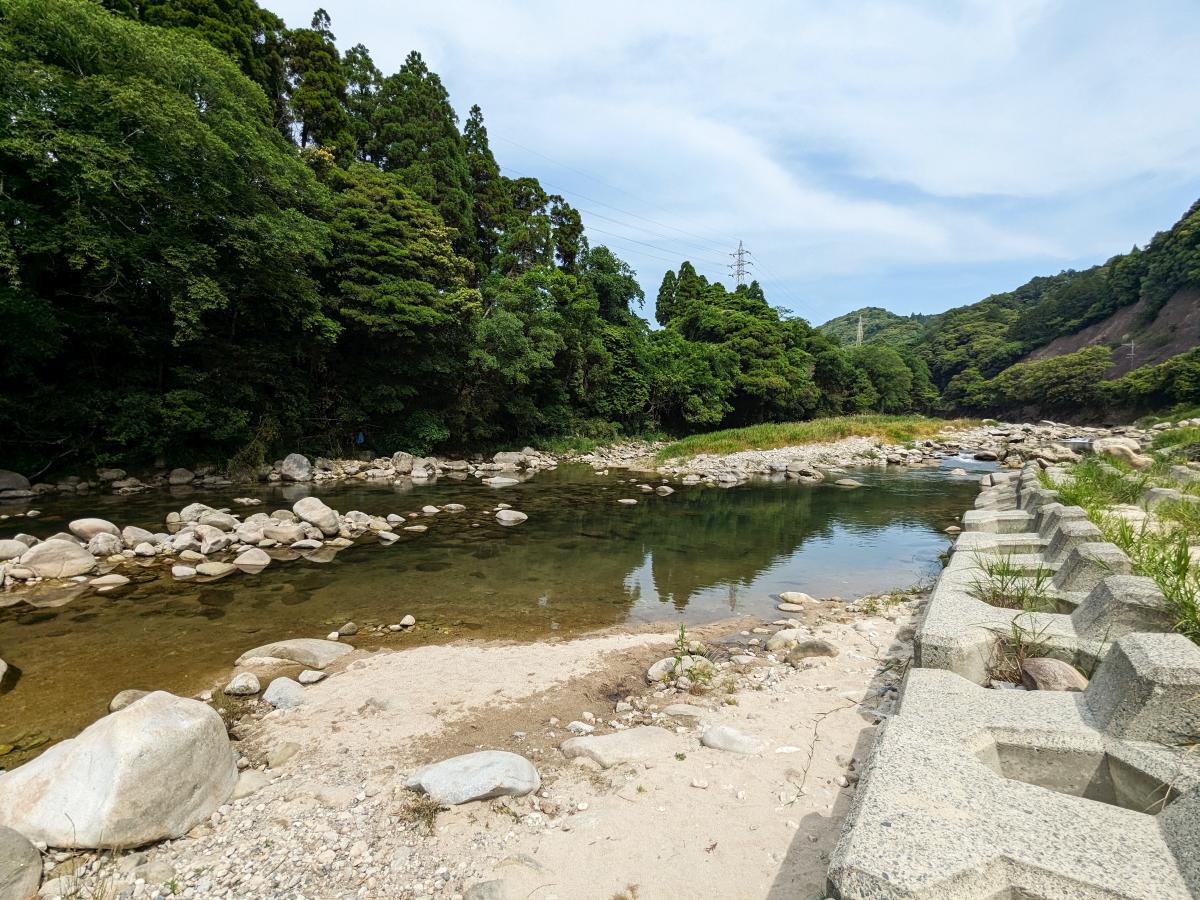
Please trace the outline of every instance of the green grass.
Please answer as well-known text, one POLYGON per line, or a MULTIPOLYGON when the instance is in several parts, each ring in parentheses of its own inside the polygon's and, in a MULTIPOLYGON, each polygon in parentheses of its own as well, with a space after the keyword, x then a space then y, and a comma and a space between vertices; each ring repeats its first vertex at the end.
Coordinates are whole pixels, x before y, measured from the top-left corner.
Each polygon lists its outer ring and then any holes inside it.
POLYGON ((1191 426, 1183 428, 1178 428, 1160 432, 1152 439, 1152 449, 1167 449, 1191 444, 1200 443, 1200 426, 1191 426))
POLYGON ((1056 603, 1050 591, 1055 573, 1039 566, 1031 571, 1017 566, 1006 556, 989 558, 981 556, 976 561, 986 577, 976 578, 968 588, 968 593, 981 601, 1000 608, 1022 610, 1028 612, 1056 612, 1056 603))
POLYGON ((827 418, 802 422, 762 424, 695 435, 677 441, 659 450, 658 461, 691 457, 702 454, 724 455, 752 449, 763 450, 817 443, 832 442, 851 437, 874 437, 896 444, 932 437, 947 428, 964 428, 978 425, 977 421, 964 419, 947 420, 913 416, 864 415, 827 418))
POLYGON ((1192 407, 1190 408, 1178 407, 1173 410, 1165 413, 1145 417, 1138 422, 1144 427, 1163 422, 1170 422, 1172 423, 1193 418, 1200 418, 1200 407, 1192 407))
POLYGON ((1103 511, 1114 505, 1136 503, 1141 500, 1149 482, 1149 475, 1135 471, 1114 459, 1091 457, 1071 469, 1073 479, 1070 483, 1058 484, 1049 483, 1048 476, 1042 473, 1042 482, 1057 491, 1062 504, 1081 507, 1090 513, 1103 511))

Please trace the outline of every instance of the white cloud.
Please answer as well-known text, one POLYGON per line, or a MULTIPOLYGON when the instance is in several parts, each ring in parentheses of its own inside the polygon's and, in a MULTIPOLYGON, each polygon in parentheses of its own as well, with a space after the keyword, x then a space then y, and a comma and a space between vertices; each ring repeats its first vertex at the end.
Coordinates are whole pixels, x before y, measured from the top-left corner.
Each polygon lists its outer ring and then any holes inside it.
MULTIPOLYGON (((1049 272, 1065 261, 1110 254, 1148 237, 1147 222, 1130 210, 1172 208, 1153 227, 1165 227, 1187 206, 1198 183, 1200 81, 1190 77, 1200 39, 1200 19, 1187 1, 1139 7, 1102 0, 970 0, 966 2, 763 2, 735 7, 710 0, 595 4, 470 0, 424 5, 325 0, 342 47, 365 42, 384 71, 394 70, 415 47, 442 76, 459 111, 481 103, 500 163, 624 210, 568 199, 624 225, 593 216, 591 225, 667 249, 614 242, 655 283, 664 264, 651 255, 679 256, 689 249, 682 233, 632 217, 631 212, 724 244, 744 237, 781 280, 885 271, 899 265, 969 266, 1041 259, 1049 272), (505 142, 506 137, 556 162, 505 142)), ((266 1, 291 24, 308 24, 308 3, 266 1)))

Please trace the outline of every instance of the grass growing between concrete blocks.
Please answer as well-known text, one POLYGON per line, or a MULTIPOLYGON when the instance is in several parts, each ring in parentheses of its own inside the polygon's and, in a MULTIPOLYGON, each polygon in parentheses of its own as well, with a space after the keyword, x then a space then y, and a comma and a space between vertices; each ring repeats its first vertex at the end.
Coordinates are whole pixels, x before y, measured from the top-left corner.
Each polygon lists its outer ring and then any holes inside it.
POLYGON ((916 416, 861 415, 836 417, 789 423, 767 423, 694 435, 672 443, 660 450, 657 456, 659 461, 696 456, 700 454, 724 455, 746 450, 766 450, 817 443, 832 442, 853 437, 870 437, 896 444, 933 437, 945 429, 963 429, 979 425, 978 421, 965 419, 946 420, 916 416))
POLYGON ((985 576, 975 578, 968 588, 968 593, 975 598, 998 608, 1022 610, 1028 612, 1054 612, 1056 608, 1055 600, 1050 591, 1054 574, 1051 570, 1038 566, 1032 571, 1016 566, 1008 556, 992 557, 980 554, 975 560, 985 576))
POLYGON ((1137 472, 1112 462, 1089 459, 1070 469, 1071 478, 1060 484, 1044 483, 1057 491, 1061 503, 1083 507, 1106 539, 1121 548, 1130 558, 1134 573, 1153 579, 1169 604, 1176 623, 1175 629, 1200 645, 1200 566, 1193 557, 1191 545, 1200 533, 1200 504, 1184 500, 1164 503, 1147 520, 1136 524, 1113 512, 1113 506, 1139 503, 1160 464, 1148 472, 1137 472))

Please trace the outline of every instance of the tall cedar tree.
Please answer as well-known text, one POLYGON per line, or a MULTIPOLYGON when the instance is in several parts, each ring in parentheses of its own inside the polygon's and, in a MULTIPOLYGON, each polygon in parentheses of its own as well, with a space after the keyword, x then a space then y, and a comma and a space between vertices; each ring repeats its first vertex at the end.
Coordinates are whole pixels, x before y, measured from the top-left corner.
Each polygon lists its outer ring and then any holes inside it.
POLYGON ((490 147, 481 109, 478 105, 473 105, 463 129, 463 139, 470 175, 476 240, 479 250, 478 270, 480 279, 493 267, 499 252, 499 241, 513 213, 513 203, 490 147))
POLYGON ((319 8, 314 14, 310 29, 296 29, 289 32, 288 70, 290 78, 290 103, 299 131, 299 146, 305 147, 311 144, 329 149, 338 159, 347 159, 354 154, 355 143, 350 116, 346 108, 347 96, 346 71, 342 64, 330 26, 329 15, 319 8))

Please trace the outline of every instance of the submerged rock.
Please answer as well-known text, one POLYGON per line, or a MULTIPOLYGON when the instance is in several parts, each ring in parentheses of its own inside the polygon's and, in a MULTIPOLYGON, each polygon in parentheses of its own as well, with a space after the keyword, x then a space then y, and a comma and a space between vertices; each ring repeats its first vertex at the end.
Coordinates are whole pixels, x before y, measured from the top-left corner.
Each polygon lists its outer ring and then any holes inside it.
POLYGON ((408 789, 425 793, 440 804, 453 805, 502 796, 523 796, 538 790, 541 784, 540 776, 532 763, 520 755, 504 751, 489 750, 461 755, 419 769, 405 781, 408 789))
POLYGON ((0 777, 0 823, 16 830, 29 839, 64 848, 136 847, 164 839, 176 839, 209 817, 231 794, 237 774, 222 718, 206 704, 158 691, 92 724, 77 737, 59 743, 35 759, 0 777))

